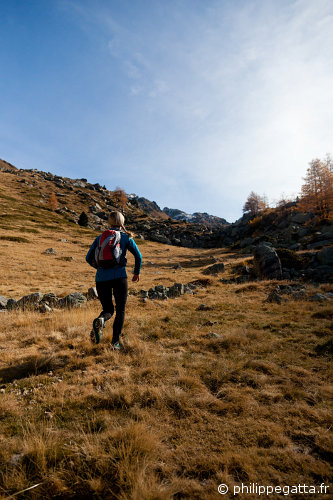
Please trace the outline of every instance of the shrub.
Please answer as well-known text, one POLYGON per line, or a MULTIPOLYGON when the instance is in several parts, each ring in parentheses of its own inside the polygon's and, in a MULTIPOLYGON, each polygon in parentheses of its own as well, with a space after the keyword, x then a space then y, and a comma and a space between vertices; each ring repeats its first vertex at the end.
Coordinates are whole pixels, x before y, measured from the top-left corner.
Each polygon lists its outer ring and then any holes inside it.
POLYGON ((83 211, 80 215, 78 222, 79 225, 83 227, 87 227, 88 225, 88 218, 87 214, 83 211))
POLYGON ((310 258, 306 256, 300 255, 293 251, 285 248, 276 248, 276 251, 280 259, 282 267, 289 268, 293 268, 297 270, 304 269, 307 265, 310 258))
POLYGON ((48 203, 49 208, 53 211, 55 211, 57 209, 58 205, 58 201, 56 196, 54 192, 52 192, 49 198, 48 203))
POLYGON ((128 200, 127 196, 124 190, 117 186, 113 193, 113 198, 115 203, 121 208, 125 208, 128 200))

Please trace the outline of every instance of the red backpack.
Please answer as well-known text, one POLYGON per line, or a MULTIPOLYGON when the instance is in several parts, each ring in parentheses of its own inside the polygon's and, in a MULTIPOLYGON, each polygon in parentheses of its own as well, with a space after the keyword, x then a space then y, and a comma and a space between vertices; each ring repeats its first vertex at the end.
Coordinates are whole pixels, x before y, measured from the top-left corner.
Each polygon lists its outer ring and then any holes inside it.
POLYGON ((121 233, 120 231, 110 230, 106 230, 101 235, 97 246, 95 250, 95 260, 96 266, 104 269, 111 268, 119 264, 122 251, 121 246, 120 248, 121 233))

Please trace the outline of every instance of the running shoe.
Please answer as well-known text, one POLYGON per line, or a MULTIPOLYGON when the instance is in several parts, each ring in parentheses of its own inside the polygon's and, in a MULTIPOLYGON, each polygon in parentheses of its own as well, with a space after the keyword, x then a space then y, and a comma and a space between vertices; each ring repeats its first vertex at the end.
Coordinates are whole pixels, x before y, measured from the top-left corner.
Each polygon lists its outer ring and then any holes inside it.
POLYGON ((115 342, 117 343, 111 344, 111 348, 116 351, 120 351, 122 348, 119 342, 115 342))
POLYGON ((104 318, 100 317, 93 319, 93 327, 90 336, 92 343, 97 344, 99 344, 101 337, 102 332, 105 324, 105 322, 104 318))

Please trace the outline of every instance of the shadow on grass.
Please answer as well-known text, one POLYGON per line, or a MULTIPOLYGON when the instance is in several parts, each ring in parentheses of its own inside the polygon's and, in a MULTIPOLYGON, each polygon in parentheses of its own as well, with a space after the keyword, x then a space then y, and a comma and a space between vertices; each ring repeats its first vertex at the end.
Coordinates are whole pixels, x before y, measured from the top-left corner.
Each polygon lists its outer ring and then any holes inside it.
POLYGON ((29 357, 15 365, 0 369, 0 380, 4 383, 9 383, 15 380, 26 378, 33 375, 35 376, 41 374, 57 370, 66 366, 69 362, 69 357, 57 357, 53 355, 45 355, 43 356, 33 356, 29 357))

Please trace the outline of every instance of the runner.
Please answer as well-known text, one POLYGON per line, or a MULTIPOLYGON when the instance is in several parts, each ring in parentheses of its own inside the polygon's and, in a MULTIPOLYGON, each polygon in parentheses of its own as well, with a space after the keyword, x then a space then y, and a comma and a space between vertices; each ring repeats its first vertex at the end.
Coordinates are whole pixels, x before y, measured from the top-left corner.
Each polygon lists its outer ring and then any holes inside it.
POLYGON ((124 224, 125 220, 123 215, 119 212, 115 211, 110 213, 108 221, 110 228, 95 239, 88 252, 85 260, 93 267, 97 269, 96 276, 96 285, 98 296, 102 306, 102 310, 99 316, 93 320, 93 325, 90 337, 92 342, 98 344, 106 321, 110 320, 114 313, 114 308, 116 312, 115 319, 113 325, 113 335, 111 347, 115 350, 121 350, 121 345, 119 342, 121 332, 124 324, 125 312, 128 290, 126 267, 127 260, 125 255, 128 249, 135 257, 134 275, 132 281, 138 283, 142 260, 141 254, 137 246, 132 237, 132 234, 126 230, 124 224), (113 303, 113 295, 115 300, 115 308, 113 303))

